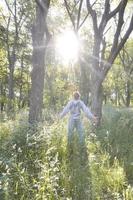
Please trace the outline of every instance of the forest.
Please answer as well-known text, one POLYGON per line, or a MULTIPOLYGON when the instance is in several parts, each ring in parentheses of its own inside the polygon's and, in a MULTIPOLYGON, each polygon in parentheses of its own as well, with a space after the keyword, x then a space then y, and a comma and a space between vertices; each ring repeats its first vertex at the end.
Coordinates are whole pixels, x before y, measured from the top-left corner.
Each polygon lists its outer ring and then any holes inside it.
POLYGON ((133 0, 27 0, 0 0, 0 200, 114 200, 133 200, 133 0), (79 107, 74 111, 76 104, 79 107), (80 139, 83 139, 82 144, 80 139))

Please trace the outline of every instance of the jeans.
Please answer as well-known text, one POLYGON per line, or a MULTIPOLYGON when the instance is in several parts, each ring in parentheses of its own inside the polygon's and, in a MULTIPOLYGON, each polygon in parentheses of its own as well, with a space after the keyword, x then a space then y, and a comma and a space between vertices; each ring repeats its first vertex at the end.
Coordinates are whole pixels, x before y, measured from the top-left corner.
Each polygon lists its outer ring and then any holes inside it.
POLYGON ((84 142, 84 135, 83 126, 81 120, 82 119, 74 119, 71 117, 69 118, 68 127, 68 144, 71 144, 72 140, 73 133, 75 128, 76 128, 76 132, 77 131, 80 144, 83 144, 84 142))

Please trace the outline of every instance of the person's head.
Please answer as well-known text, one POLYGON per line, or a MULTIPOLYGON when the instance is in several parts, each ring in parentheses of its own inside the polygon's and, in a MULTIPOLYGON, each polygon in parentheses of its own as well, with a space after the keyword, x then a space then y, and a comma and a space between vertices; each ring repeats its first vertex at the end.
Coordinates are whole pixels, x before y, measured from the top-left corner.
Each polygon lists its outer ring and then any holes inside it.
POLYGON ((80 99, 80 93, 77 91, 76 90, 73 94, 74 99, 76 100, 80 99))

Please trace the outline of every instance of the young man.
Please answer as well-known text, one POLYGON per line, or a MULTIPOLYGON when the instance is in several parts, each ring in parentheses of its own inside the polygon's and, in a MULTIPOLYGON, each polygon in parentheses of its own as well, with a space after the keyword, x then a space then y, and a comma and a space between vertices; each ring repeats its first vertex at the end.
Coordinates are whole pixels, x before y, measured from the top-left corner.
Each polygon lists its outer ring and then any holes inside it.
POLYGON ((62 118, 69 112, 70 112, 70 116, 68 124, 68 144, 70 144, 74 129, 76 128, 76 130, 78 134, 80 143, 83 144, 84 142, 84 134, 82 122, 80 117, 81 111, 81 110, 85 113, 86 117, 95 121, 98 119, 91 113, 91 112, 89 108, 85 105, 83 101, 80 100, 80 94, 77 90, 73 95, 73 100, 70 100, 68 103, 64 108, 60 115, 60 118, 62 118))

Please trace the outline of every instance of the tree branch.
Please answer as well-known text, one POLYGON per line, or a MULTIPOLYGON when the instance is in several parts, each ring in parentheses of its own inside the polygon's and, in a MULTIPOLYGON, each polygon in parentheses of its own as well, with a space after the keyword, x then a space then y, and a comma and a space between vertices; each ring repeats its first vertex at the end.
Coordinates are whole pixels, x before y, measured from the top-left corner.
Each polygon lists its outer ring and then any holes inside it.
MULTIPOLYGON (((96 11, 92 9, 92 5, 90 4, 90 0, 86 0, 87 7, 88 11, 88 14, 89 12, 92 18, 94 30, 94 33, 97 34, 99 32, 97 22, 97 16, 96 11)), ((94 4, 93 3, 93 5, 94 5, 94 4)))
POLYGON ((6 16, 4 14, 2 10, 0 10, 0 12, 2 17, 2 21, 3 19, 6 25, 9 23, 6 21, 6 16))
POLYGON ((111 29, 111 25, 103 34, 103 36, 107 34, 106 33, 111 29))
POLYGON ((47 0, 47 2, 45 1, 44 3, 44 0, 43 1, 41 0, 35 0, 36 3, 43 12, 45 11, 47 13, 50 3, 50 0, 47 0), (46 7, 45 5, 46 3, 46 7))
POLYGON ((125 44, 130 35, 133 30, 133 14, 132 16, 129 27, 126 32, 125 35, 124 35, 116 49, 109 58, 108 61, 110 64, 105 68, 104 73, 106 75, 114 61, 117 56, 121 50, 122 48, 125 44))
MULTIPOLYGON (((18 22, 18 25, 20 25, 23 19, 24 14, 24 10, 23 12, 22 10, 20 18, 18 22)), ((26 20, 27 15, 25 18, 26 20)))
POLYGON ((104 13, 103 13, 101 21, 99 27, 99 31, 102 35, 103 33, 103 32, 105 28, 108 21, 107 18, 109 14, 110 8, 110 2, 109 4, 110 0, 106 0, 105 2, 105 6, 104 13))
POLYGON ((14 16, 14 14, 12 10, 9 5, 8 1, 6 0, 5 1, 6 5, 11 14, 14 16))
POLYGON ((84 0, 80 0, 79 9, 78 10, 77 23, 77 31, 79 28, 80 18, 81 12, 83 1, 84 0))
POLYGON ((118 23, 115 35, 114 34, 114 39, 113 44, 111 50, 110 57, 111 57, 113 53, 116 49, 117 47, 120 34, 122 26, 124 22, 123 18, 124 14, 124 11, 126 7, 127 3, 128 0, 125 0, 121 2, 120 11, 119 9, 119 14, 118 23))
POLYGON ((83 20, 80 24, 78 28, 78 31, 80 29, 88 17, 89 15, 89 13, 87 13, 87 14, 83 20))
POLYGON ((118 13, 123 0, 119 3, 119 4, 114 10, 110 12, 107 18, 107 22, 108 21, 118 13))
POLYGON ((64 0, 65 6, 71 21, 74 28, 75 30, 75 23, 71 12, 70 11, 69 6, 67 2, 67 0, 64 0))
POLYGON ((129 71, 129 74, 131 74, 133 69, 133 66, 131 69, 130 67, 132 66, 133 62, 133 57, 130 55, 129 54, 127 50, 123 47, 122 50, 122 54, 123 52, 122 56, 120 51, 119 53, 119 56, 122 63, 124 67, 125 72, 126 71, 129 71), (126 68, 127 65, 127 70, 126 68))
MULTIPOLYGON (((133 14, 132 17, 129 27, 124 36, 119 44, 113 57, 115 58, 116 58, 116 57, 126 42, 130 34, 133 30, 133 14)), ((111 59, 114 60, 113 58, 111 59)))
MULTIPOLYGON (((76 1, 71 11, 71 15, 74 11, 74 10, 78 4, 79 2, 80 1, 76 1)), ((70 10, 70 7, 69 8, 70 10)))

